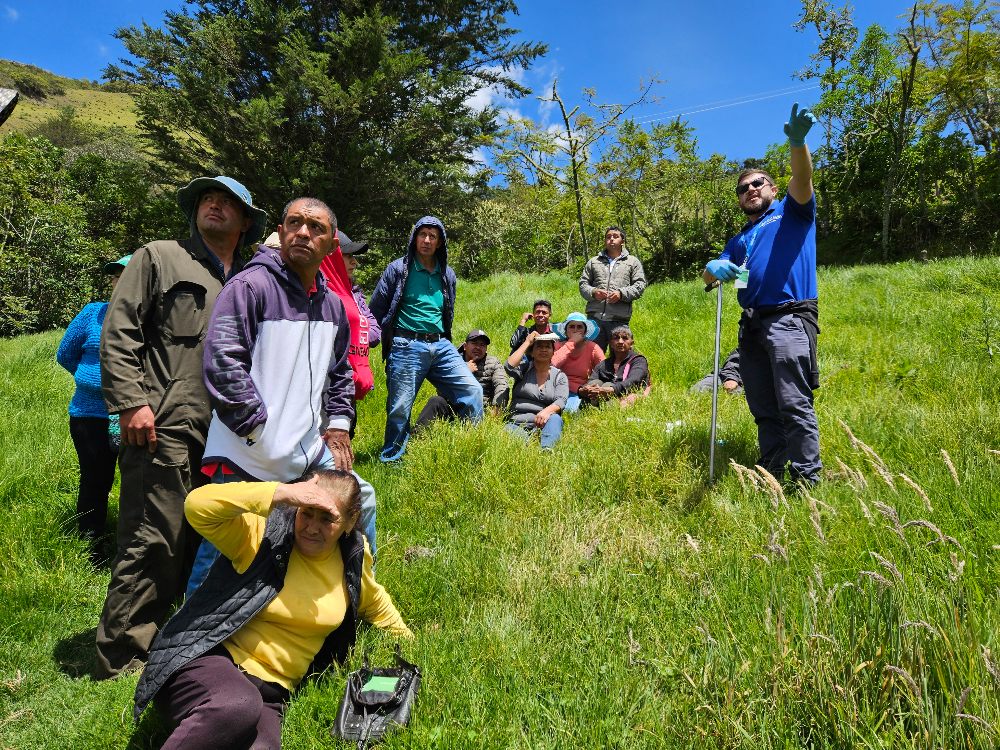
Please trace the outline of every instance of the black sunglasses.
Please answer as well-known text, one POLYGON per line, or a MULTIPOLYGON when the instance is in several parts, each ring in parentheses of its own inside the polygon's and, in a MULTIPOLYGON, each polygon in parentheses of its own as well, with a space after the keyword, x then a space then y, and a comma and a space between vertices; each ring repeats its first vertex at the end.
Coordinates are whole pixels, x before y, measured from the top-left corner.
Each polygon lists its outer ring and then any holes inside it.
POLYGON ((737 196, 741 196, 747 192, 751 187, 756 189, 761 187, 766 184, 771 184, 765 177, 759 177, 755 179, 737 186, 736 191, 737 196))

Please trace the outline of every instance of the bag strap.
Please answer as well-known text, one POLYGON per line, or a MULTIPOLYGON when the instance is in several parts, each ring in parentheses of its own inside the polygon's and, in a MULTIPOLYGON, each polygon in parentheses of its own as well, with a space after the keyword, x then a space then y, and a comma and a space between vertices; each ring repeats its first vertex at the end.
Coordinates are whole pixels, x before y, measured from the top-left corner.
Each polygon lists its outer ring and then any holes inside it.
POLYGON ((419 667, 412 663, 407 661, 402 657, 400 644, 397 642, 394 649, 394 653, 397 668, 403 669, 416 675, 420 675, 421 673, 419 667))

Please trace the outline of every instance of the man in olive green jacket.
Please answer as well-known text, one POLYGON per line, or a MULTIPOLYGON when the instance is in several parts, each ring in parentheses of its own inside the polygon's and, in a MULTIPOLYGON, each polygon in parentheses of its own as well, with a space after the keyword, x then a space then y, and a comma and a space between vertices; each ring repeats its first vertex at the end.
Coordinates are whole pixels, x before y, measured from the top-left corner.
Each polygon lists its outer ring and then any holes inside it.
POLYGON ((183 518, 183 502, 190 489, 205 482, 199 471, 211 411, 203 380, 203 340, 214 302, 225 280, 241 267, 240 249, 259 239, 265 229, 266 213, 253 205, 250 193, 237 181, 223 177, 196 179, 178 192, 178 203, 191 223, 191 237, 178 241, 154 241, 135 251, 114 292, 104 321, 101 344, 102 388, 109 412, 120 414, 121 446, 119 461, 121 476, 117 552, 97 634, 96 679, 103 679, 143 666, 154 637, 186 585, 188 569, 199 540, 183 518))
POLYGON ((625 248, 625 232, 616 225, 606 229, 604 250, 585 264, 579 283, 579 290, 583 298, 587 301, 586 310, 587 317, 597 322, 599 333, 596 342, 603 350, 607 350, 612 330, 621 325, 628 325, 632 314, 632 302, 641 297, 646 285, 646 279, 641 262, 625 248))

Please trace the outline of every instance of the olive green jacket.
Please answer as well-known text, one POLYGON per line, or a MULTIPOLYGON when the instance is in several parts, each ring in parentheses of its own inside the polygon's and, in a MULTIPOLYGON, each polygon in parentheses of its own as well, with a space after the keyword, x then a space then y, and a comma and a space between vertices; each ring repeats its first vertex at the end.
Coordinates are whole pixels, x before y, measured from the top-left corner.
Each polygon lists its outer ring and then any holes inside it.
POLYGON ((214 303, 224 282, 222 268, 197 237, 179 241, 155 241, 137 250, 125 268, 111 298, 103 325, 100 351, 103 395, 111 414, 146 404, 153 410, 158 441, 167 454, 160 459, 170 461, 169 448, 193 439, 203 444, 212 412, 203 379, 203 342, 214 303))

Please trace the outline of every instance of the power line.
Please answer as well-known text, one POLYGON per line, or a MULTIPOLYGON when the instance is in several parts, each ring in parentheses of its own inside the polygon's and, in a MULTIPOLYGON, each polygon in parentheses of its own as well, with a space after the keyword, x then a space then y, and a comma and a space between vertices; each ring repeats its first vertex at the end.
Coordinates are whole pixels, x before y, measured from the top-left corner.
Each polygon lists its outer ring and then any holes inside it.
POLYGON ((741 97, 737 99, 723 100, 696 105, 691 109, 686 111, 682 108, 675 110, 670 110, 634 119, 635 124, 641 124, 720 109, 743 105, 755 102, 804 92, 820 88, 818 84, 808 86, 788 87, 784 89, 741 97))

